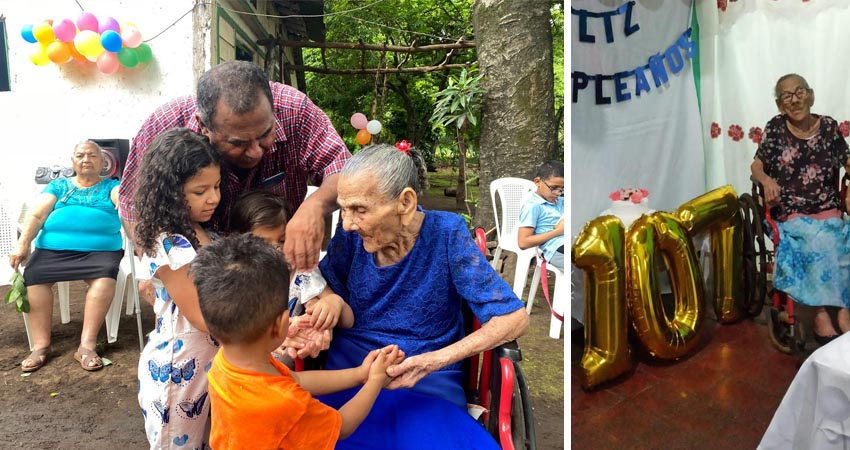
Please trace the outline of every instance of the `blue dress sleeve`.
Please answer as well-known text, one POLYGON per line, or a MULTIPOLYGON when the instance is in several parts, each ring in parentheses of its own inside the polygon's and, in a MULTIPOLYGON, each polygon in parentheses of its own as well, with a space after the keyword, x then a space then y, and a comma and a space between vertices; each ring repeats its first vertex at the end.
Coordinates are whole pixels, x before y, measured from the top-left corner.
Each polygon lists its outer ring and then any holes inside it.
POLYGON ((58 199, 61 199, 65 194, 68 189, 67 184, 66 178, 60 178, 51 181, 46 185, 42 191, 42 193, 50 194, 54 196, 58 199))
POLYGON ((337 294, 346 300, 351 296, 347 286, 348 282, 348 274, 351 269, 351 264, 353 260, 354 246, 353 238, 356 233, 350 232, 346 232, 339 228, 329 243, 327 253, 324 258, 320 261, 319 268, 328 286, 337 294))
POLYGON ((515 295, 510 287, 489 264, 485 256, 480 251, 466 228, 464 220, 459 216, 454 220, 448 223, 448 259, 452 284, 458 293, 467 303, 472 311, 482 324, 488 322, 492 317, 508 314, 524 307, 520 299, 515 295))

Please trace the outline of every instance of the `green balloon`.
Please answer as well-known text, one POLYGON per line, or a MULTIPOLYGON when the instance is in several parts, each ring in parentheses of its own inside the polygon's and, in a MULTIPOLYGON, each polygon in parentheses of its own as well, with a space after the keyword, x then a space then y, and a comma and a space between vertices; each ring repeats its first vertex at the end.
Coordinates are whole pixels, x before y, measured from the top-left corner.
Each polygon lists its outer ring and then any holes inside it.
POLYGON ((139 62, 139 58, 135 49, 124 47, 117 53, 117 57, 122 66, 128 68, 132 68, 136 66, 139 62))
POLYGON ((149 62, 152 58, 152 51, 149 46, 145 43, 141 43, 136 49, 136 54, 139 63, 145 63, 149 62))

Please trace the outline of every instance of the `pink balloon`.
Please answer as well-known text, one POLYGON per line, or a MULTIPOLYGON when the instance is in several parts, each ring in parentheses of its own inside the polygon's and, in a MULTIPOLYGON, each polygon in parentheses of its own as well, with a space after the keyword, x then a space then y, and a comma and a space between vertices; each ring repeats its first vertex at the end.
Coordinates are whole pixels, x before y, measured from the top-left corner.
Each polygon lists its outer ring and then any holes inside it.
POLYGON ((120 63, 115 53, 107 52, 105 51, 98 56, 96 64, 98 68, 102 73, 106 74, 110 74, 114 73, 119 69, 120 63))
POLYGON ((112 18, 113 17, 108 17, 104 22, 99 24, 98 30, 101 35, 106 31, 112 30, 113 31, 120 34, 120 26, 116 19, 112 18))
POLYGON ((96 32, 94 33, 99 33, 99 29, 98 22, 97 18, 92 14, 87 12, 83 12, 79 17, 76 22, 78 30, 82 31, 86 30, 96 32))
POLYGON ((141 34, 139 30, 135 28, 125 28, 121 34, 122 40, 125 47, 131 48, 135 48, 139 46, 142 42, 142 38, 141 34))
POLYGON ((359 130, 364 129, 367 125, 368 121, 367 117, 363 114, 358 112, 352 115, 350 121, 351 125, 355 128, 359 130))
POLYGON ((62 42, 71 42, 75 36, 77 30, 75 24, 69 19, 64 19, 53 25, 53 31, 57 39, 62 42))

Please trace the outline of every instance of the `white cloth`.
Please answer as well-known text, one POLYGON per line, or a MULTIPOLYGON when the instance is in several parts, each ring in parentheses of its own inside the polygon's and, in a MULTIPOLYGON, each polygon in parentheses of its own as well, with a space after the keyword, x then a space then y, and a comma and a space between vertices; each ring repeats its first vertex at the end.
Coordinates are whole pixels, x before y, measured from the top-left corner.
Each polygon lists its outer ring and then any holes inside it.
MULTIPOLYGON (((631 186, 645 188, 650 192, 654 208, 670 212, 683 203, 705 192, 703 140, 691 59, 684 58, 684 67, 676 74, 667 68, 668 81, 657 88, 649 69, 644 71, 651 89, 636 97, 635 75, 624 79, 631 99, 619 102, 615 99, 614 81, 607 80, 602 83, 603 94, 611 98, 611 104, 596 104, 596 89, 593 80, 577 94, 576 102, 571 104, 571 196, 571 225, 574 235, 586 223, 610 206, 609 194, 618 189, 631 186)), ((587 31, 597 37, 594 43, 579 41, 579 16, 572 14, 571 71, 609 75, 646 65, 650 57, 668 50, 690 26, 691 2, 664 2, 664 7, 653 7, 645 2, 635 2, 630 23, 639 25, 639 30, 627 36, 623 32, 626 15, 620 14, 612 18, 614 35, 613 43, 606 42, 604 20, 599 18, 587 19, 587 31)), ((572 8, 596 12, 610 11, 617 6, 607 0, 572 2, 572 8)))
POLYGON ((850 444, 850 357, 850 333, 841 336, 834 341, 818 349, 804 362, 788 389, 758 447, 759 450, 792 449, 845 450, 850 444))

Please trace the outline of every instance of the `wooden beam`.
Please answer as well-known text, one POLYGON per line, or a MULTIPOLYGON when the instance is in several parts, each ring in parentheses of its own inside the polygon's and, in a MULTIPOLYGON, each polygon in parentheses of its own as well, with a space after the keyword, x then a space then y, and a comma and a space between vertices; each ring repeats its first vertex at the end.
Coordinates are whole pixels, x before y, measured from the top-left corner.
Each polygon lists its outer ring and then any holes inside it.
POLYGON ((476 63, 472 62, 471 63, 453 64, 449 64, 434 66, 427 66, 404 68, 391 68, 363 69, 333 69, 300 65, 290 65, 286 66, 291 70, 334 75, 369 75, 389 73, 423 73, 437 71, 444 71, 456 69, 468 68, 476 63))
POLYGON ((466 41, 450 44, 439 44, 419 46, 398 46, 382 44, 376 45, 357 43, 332 43, 334 42, 323 43, 302 41, 282 40, 281 43, 284 47, 299 48, 318 48, 325 49, 329 48, 336 49, 362 50, 405 53, 414 53, 471 48, 475 48, 475 41, 466 41))

